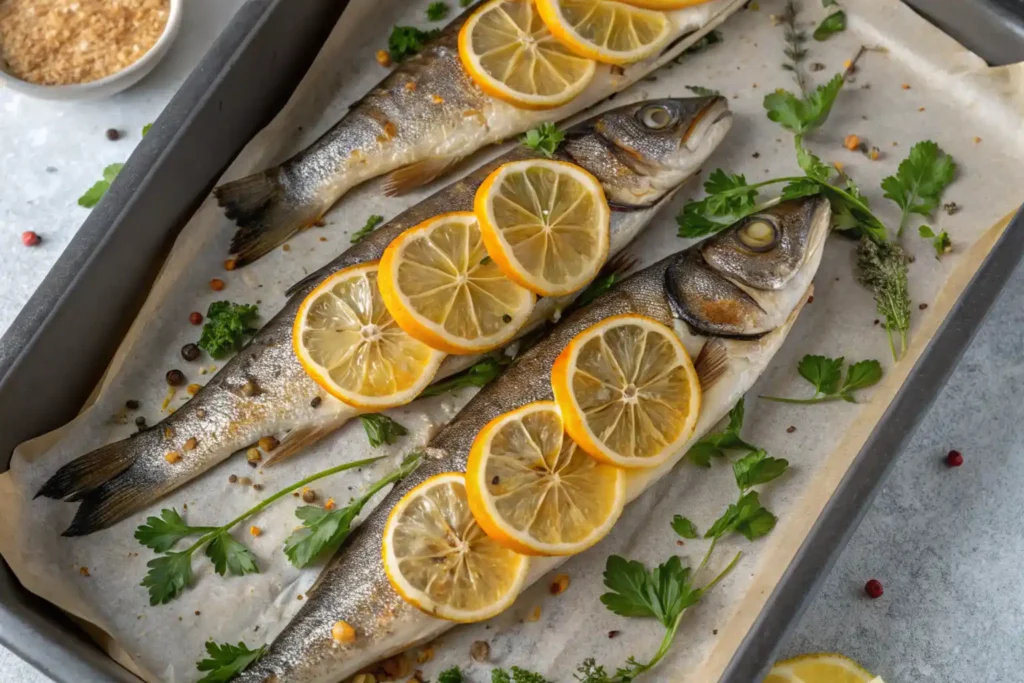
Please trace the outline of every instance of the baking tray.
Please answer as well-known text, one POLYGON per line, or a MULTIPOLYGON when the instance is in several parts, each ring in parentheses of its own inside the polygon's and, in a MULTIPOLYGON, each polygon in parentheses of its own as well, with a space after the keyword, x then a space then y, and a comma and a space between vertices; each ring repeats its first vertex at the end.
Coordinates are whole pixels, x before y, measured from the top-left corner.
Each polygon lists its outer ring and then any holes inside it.
MULTIPOLYGON (((74 417, 89 396, 138 310, 174 238, 236 154, 274 116, 297 85, 347 4, 347 0, 249 0, 165 109, 99 206, 95 209, 0 342, 0 471, 6 470, 15 445, 57 427, 74 417), (58 375, 61 382, 44 381, 58 375)), ((730 663, 721 681, 731 683, 759 681, 791 623, 795 622, 862 517, 891 463, 904 447, 973 336, 1011 273, 1024 257, 1024 216, 1012 221, 939 330, 842 481, 730 663)), ((108 658, 57 610, 24 591, 0 561, 0 642, 59 683, 84 683, 138 680, 108 658)), ((977 0, 967 3, 944 0, 912 0, 908 3, 993 65, 1024 60, 1024 3, 1019 0, 977 0)))

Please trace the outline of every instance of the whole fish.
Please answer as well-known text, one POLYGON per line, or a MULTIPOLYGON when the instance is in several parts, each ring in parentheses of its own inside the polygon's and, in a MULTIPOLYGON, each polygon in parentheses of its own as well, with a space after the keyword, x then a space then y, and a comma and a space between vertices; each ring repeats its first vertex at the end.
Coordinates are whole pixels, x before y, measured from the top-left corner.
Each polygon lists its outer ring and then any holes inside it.
MULTIPOLYGON (((537 400, 553 400, 550 378, 553 361, 576 335, 605 318, 628 313, 645 315, 672 327, 695 359, 703 390, 701 411, 691 444, 714 426, 761 375, 787 335, 809 293, 822 253, 830 219, 829 202, 820 196, 784 202, 748 218, 716 236, 673 255, 618 283, 608 292, 559 323, 548 336, 518 358, 500 377, 482 389, 424 449, 424 462, 414 473, 399 483, 357 529, 324 570, 300 610, 263 657, 237 678, 234 683, 336 683, 380 660, 435 637, 455 624, 424 613, 403 601, 387 579, 382 562, 382 533, 392 508, 409 491, 432 476, 447 472, 464 472, 471 445, 482 427, 499 415, 537 400), (349 644, 337 644, 332 638, 332 626, 341 619, 354 627, 358 637, 349 644)), ((651 470, 629 470, 626 499, 631 501, 670 470, 689 448, 689 442, 673 459, 651 470)), ((531 559, 529 582, 535 581, 566 558, 531 559)))
MULTIPOLYGON (((65 536, 85 535, 109 526, 139 510, 265 436, 285 434, 274 456, 285 457, 324 438, 361 412, 329 396, 310 378, 293 353, 292 326, 301 302, 323 279, 343 268, 380 258, 386 246, 404 230, 445 211, 472 210, 475 191, 492 170, 505 162, 539 155, 520 146, 402 213, 294 287, 287 305, 187 403, 166 419, 128 438, 102 447, 61 467, 36 494, 82 502, 65 536), (167 453, 178 452, 180 460, 168 463, 167 453)), ((620 210, 611 212, 610 255, 621 251, 648 223, 662 203, 702 165, 730 129, 732 117, 722 96, 644 101, 612 109, 570 128, 555 157, 581 165, 600 180, 607 196, 620 210)), ((573 297, 541 298, 521 335, 537 327, 570 302, 573 297)), ((473 364, 480 357, 452 356, 444 361, 436 377, 445 378, 473 364)))
POLYGON ((714 0, 669 13, 673 27, 672 39, 660 54, 623 68, 602 64, 586 89, 569 103, 553 110, 535 111, 519 108, 483 93, 465 71, 458 53, 458 32, 474 7, 463 13, 424 46, 421 52, 401 64, 346 113, 344 117, 313 144, 276 167, 222 185, 214 191, 218 201, 238 227, 231 244, 231 261, 237 268, 258 259, 298 231, 314 224, 351 188, 369 179, 388 173, 386 193, 399 194, 431 182, 450 170, 457 162, 485 146, 508 139, 544 121, 558 121, 586 109, 626 87, 676 57, 743 4, 745 0, 714 0))

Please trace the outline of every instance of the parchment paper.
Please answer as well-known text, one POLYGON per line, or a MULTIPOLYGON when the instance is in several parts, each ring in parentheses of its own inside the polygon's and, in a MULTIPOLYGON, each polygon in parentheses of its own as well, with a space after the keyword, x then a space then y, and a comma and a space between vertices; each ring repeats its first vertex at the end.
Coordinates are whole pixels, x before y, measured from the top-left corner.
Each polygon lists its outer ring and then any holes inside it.
MULTIPOLYGON (((825 43, 811 42, 808 62, 825 65, 811 76, 819 84, 840 70, 861 44, 888 49, 865 54, 825 126, 807 142, 825 160, 842 162, 889 226, 898 221, 898 208, 880 195, 879 185, 918 140, 934 139, 957 160, 959 171, 945 198, 963 206, 954 216, 939 212, 930 224, 949 233, 955 251, 938 261, 912 221, 903 242, 915 259, 909 270, 914 319, 909 352, 893 364, 870 294, 852 278, 853 243, 831 237, 815 285, 815 295, 769 370, 748 396, 744 437, 793 463, 789 474, 765 487, 761 500, 780 517, 776 530, 758 543, 728 540, 715 555, 719 568, 740 548, 746 553, 736 570, 685 617, 673 653, 649 680, 716 681, 836 485, 933 334, 1005 225, 1000 220, 1019 205, 1024 174, 1016 160, 1024 151, 1020 66, 993 69, 895 0, 862 0, 848 5, 849 28, 825 43), (861 405, 784 406, 756 399, 757 394, 800 396, 808 389, 794 369, 804 353, 881 359, 887 375, 861 405), (883 153, 878 162, 842 148, 843 137, 853 132, 883 153)), ((260 575, 218 578, 204 557, 195 558, 196 585, 169 605, 151 608, 140 582, 153 555, 132 538, 135 527, 163 507, 177 507, 193 525, 218 525, 289 482, 340 462, 383 452, 391 457, 375 467, 323 480, 315 489, 343 503, 427 437, 469 398, 470 392, 416 402, 390 413, 413 432, 395 446, 371 451, 358 421, 280 467, 253 471, 238 457, 113 528, 78 540, 58 537, 74 514, 74 505, 30 497, 57 467, 88 450, 131 433, 136 413, 154 423, 166 415, 164 372, 174 366, 186 371, 189 382, 204 382, 216 368, 182 361, 177 350, 199 334, 186 317, 219 298, 259 304, 265 320, 283 304, 285 288, 344 249, 371 212, 390 217, 436 189, 397 199, 383 199, 376 181, 350 194, 327 217, 327 227, 307 230, 254 266, 227 274, 220 267, 233 228, 208 200, 181 234, 146 303, 110 368, 92 406, 63 428, 20 446, 0 484, 0 552, 26 587, 83 621, 110 655, 148 681, 191 681, 199 677, 194 667, 206 640, 269 643, 297 609, 320 567, 297 571, 286 562, 281 543, 296 525, 294 499, 284 500, 250 521, 264 532, 244 539, 260 558, 260 575), (250 477, 264 487, 262 492, 227 482, 230 474, 250 477), (229 282, 225 291, 213 294, 206 283, 215 275, 229 282), (126 399, 142 401, 142 411, 124 416, 126 399)), ((655 564, 677 552, 694 565, 706 549, 702 540, 679 545, 668 524, 674 513, 690 516, 703 531, 736 495, 730 468, 719 464, 706 472, 684 464, 628 508, 609 538, 561 567, 572 583, 563 595, 550 596, 547 578, 526 591, 509 611, 488 623, 456 628, 436 643, 434 660, 420 666, 428 677, 452 663, 467 666, 472 680, 488 680, 491 665, 524 665, 564 682, 580 659, 592 655, 612 669, 630 655, 650 657, 661 635, 658 624, 615 617, 598 602, 605 558, 614 552, 655 564), (468 648, 475 640, 489 641, 492 661, 473 665, 468 648)), ((704 172, 719 166, 757 180, 796 172, 791 137, 765 117, 760 100, 775 87, 796 88, 782 64, 782 29, 769 19, 783 8, 781 0, 754 3, 723 26, 723 41, 615 97, 615 105, 647 97, 687 94, 687 84, 715 88, 728 96, 736 117, 733 130, 704 172)), ((426 2, 355 0, 286 109, 250 144, 225 176, 231 179, 275 162, 308 144, 384 74, 372 58, 393 23, 422 25, 426 2)), ((687 245, 675 235, 674 212, 685 198, 701 195, 693 182, 631 248, 644 264, 687 245)), ((810 29, 823 16, 817 2, 804 2, 804 21, 810 29)), ((168 403, 172 410, 188 397, 182 391, 168 403)))

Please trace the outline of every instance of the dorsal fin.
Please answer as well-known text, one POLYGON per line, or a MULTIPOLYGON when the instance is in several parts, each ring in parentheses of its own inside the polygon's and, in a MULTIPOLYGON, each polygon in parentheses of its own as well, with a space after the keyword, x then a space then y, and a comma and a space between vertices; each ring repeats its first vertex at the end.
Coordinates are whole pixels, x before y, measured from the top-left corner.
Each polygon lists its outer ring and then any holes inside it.
POLYGON ((695 360, 694 365, 703 391, 709 390, 725 371, 728 364, 728 353, 724 342, 716 336, 708 340, 702 347, 695 360))

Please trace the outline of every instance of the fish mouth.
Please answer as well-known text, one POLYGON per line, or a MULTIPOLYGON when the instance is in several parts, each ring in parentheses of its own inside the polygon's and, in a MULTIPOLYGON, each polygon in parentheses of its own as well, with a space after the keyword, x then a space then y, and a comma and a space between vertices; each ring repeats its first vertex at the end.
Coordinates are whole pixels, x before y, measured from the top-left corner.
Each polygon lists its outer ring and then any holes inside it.
POLYGON ((729 108, 728 101, 723 97, 717 96, 711 99, 697 115, 684 136, 683 143, 689 151, 696 152, 706 140, 713 129, 723 124, 731 126, 733 114, 729 108))

